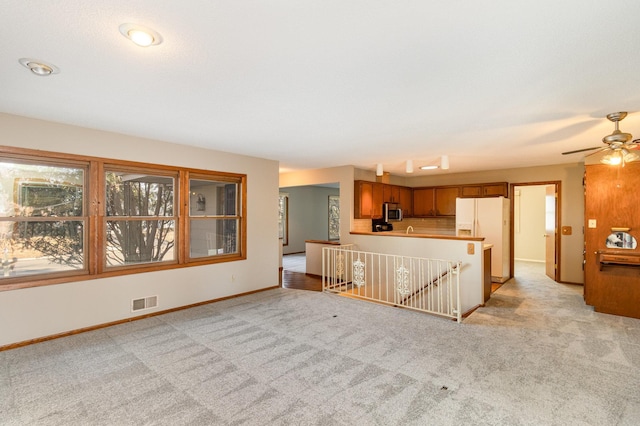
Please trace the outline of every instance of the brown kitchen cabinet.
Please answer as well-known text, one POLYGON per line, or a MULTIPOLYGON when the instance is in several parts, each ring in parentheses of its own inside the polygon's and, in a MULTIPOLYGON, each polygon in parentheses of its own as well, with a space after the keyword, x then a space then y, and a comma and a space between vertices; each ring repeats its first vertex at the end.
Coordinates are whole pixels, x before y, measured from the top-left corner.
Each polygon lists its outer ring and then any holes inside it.
POLYGON ((450 187, 414 188, 413 192, 413 217, 420 217, 455 216, 456 203, 456 199, 459 195, 460 187, 456 186, 450 187))
POLYGON ((400 187, 398 186, 386 184, 382 184, 383 186, 383 203, 391 203, 400 204, 400 187))
POLYGON ((383 203, 390 203, 397 204, 402 208, 404 217, 410 217, 412 214, 412 188, 375 182, 365 181, 354 181, 354 218, 359 219, 381 218, 383 214, 382 207, 383 203))
POLYGON ((456 200, 459 196, 460 188, 456 186, 457 187, 453 187, 435 188, 435 202, 436 216, 455 216, 456 212, 456 200))
POLYGON ((489 183, 465 185, 461 186, 460 193, 460 197, 469 198, 495 197, 502 196, 508 199, 508 182, 497 182, 495 183, 489 183))
POLYGON ((406 187, 399 187, 399 204, 402 209, 403 217, 413 217, 413 189, 406 187))
POLYGON ((434 196, 435 192, 435 188, 413 188, 413 217, 422 217, 435 216, 435 198, 434 196))
POLYGON ((355 181, 354 186, 354 218, 359 219, 367 219, 382 218, 383 190, 384 184, 366 181, 355 181))

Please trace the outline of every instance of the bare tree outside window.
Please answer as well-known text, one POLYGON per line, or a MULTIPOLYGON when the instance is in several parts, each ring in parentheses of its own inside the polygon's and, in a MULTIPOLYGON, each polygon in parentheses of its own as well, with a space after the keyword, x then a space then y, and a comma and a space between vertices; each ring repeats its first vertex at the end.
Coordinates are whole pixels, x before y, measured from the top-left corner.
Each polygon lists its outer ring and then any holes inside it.
POLYGON ((124 265, 138 263, 160 262, 174 259, 175 231, 174 204, 174 177, 139 174, 117 171, 109 171, 105 173, 106 183, 106 225, 107 231, 106 258, 108 266, 124 265))

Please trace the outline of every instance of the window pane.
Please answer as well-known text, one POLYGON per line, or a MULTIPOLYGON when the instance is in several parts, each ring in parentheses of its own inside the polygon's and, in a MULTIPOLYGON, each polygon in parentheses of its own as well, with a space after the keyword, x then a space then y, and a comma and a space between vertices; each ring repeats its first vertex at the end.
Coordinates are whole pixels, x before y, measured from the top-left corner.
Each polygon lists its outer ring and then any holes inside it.
POLYGON ((196 258, 224 254, 231 254, 238 253, 239 229, 239 219, 192 219, 190 222, 190 258, 196 258))
POLYGON ((154 262, 171 261, 175 260, 175 220, 126 220, 114 221, 107 221, 107 235, 106 256, 107 266, 116 266, 154 262))
POLYGON ((85 169, 81 167, 52 165, 47 163, 39 164, 28 164, 17 162, 11 159, 1 159, 0 164, 0 217, 7 219, 12 218, 21 219, 0 221, 0 258, 2 266, 0 277, 5 278, 69 271, 81 271, 85 269, 83 203, 85 169))
POLYGON ((25 164, 16 163, 9 160, 2 160, 0 164, 0 215, 5 217, 24 216, 28 217, 32 216, 51 217, 74 216, 78 217, 83 215, 83 202, 84 172, 83 168, 25 164))
POLYGON ((2 278, 14 277, 57 272, 82 270, 84 266, 84 254, 83 221, 77 220, 67 221, 26 221, 22 222, 10 221, 0 221, 0 257, 2 261, 2 270, 0 274, 2 278))
POLYGON ((278 221, 279 229, 279 236, 283 241, 283 245, 288 245, 288 195, 279 195, 279 217, 278 221))
POLYGON ((129 172, 107 171, 105 175, 106 181, 106 216, 174 216, 174 211, 174 177, 156 176, 144 174, 136 174, 129 172))
POLYGON ((190 209, 190 216, 237 216, 237 203, 238 183, 223 182, 200 179, 190 179, 189 183, 190 185, 190 209))

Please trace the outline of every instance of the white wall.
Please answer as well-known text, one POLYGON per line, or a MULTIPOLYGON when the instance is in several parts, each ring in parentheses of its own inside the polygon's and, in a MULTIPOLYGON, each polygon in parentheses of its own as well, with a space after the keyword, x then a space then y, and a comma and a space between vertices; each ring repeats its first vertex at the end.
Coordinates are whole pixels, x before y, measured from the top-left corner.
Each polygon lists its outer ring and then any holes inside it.
POLYGON ((159 307, 142 313, 169 309, 278 285, 279 248, 278 231, 278 162, 186 146, 4 114, 0 114, 0 145, 11 146, 67 153, 246 174, 247 180, 247 260, 98 279, 0 292, 0 346, 138 316, 130 312, 131 299, 155 295, 159 297, 159 307))
POLYGON ((353 221, 354 195, 353 191, 354 173, 354 166, 342 166, 333 168, 305 170, 304 171, 284 173, 280 174, 280 188, 289 187, 324 184, 333 183, 338 183, 340 188, 340 231, 341 241, 349 235, 353 221))
POLYGON ((516 187, 516 191, 513 195, 514 201, 514 259, 545 262, 545 239, 543 236, 545 233, 545 206, 546 186, 542 185, 536 185, 532 186, 524 186, 516 187))
POLYGON ((288 194, 289 202, 288 213, 289 217, 288 224, 288 245, 284 247, 284 254, 305 252, 305 240, 328 240, 328 199, 329 195, 339 195, 340 192, 338 188, 331 188, 316 186, 301 186, 297 187, 280 188, 280 193, 288 194))

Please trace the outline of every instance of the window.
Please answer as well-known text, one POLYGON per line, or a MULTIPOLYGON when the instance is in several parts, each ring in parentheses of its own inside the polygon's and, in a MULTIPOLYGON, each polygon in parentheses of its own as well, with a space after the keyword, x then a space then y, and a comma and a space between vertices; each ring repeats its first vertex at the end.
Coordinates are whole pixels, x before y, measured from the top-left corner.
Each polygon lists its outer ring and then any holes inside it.
POLYGON ((85 216, 85 185, 86 167, 75 164, 56 164, 52 162, 44 162, 36 164, 8 159, 0 159, 0 245, 2 264, 1 278, 14 277, 22 277, 40 274, 86 273, 86 250, 85 231, 87 227, 87 220, 85 216))
POLYGON ((174 207, 174 190, 177 176, 163 176, 158 173, 141 173, 140 170, 128 169, 130 170, 109 170, 105 172, 105 191, 106 267, 169 261, 175 261, 175 234, 177 219, 174 207))
POLYGON ((238 260, 246 258, 246 175, 102 159, 13 148, 0 148, 0 290, 99 277, 238 260))
POLYGON ((288 245, 288 194, 279 194, 279 236, 283 241, 284 246, 288 245))
POLYGON ((239 194, 240 180, 222 181, 202 176, 196 176, 189 179, 189 224, 190 246, 190 258, 198 258, 222 255, 235 254, 239 253, 240 225, 240 199, 239 194))
POLYGON ((340 239, 340 197, 333 195, 329 195, 328 202, 328 237, 329 241, 336 241, 340 239))

